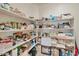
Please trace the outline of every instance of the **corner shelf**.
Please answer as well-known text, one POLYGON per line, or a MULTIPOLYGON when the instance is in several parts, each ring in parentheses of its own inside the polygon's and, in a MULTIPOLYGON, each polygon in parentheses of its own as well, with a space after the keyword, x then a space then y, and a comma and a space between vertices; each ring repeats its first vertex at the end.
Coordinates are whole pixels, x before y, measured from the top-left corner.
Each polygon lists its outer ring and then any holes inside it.
POLYGON ((0 51, 0 55, 2 55, 13 49, 14 49, 19 46, 24 44, 30 41, 34 38, 37 38, 35 37, 37 36, 33 37, 30 39, 26 41, 23 41, 22 43, 22 41, 15 45, 9 48, 7 48, 2 51, 0 51))

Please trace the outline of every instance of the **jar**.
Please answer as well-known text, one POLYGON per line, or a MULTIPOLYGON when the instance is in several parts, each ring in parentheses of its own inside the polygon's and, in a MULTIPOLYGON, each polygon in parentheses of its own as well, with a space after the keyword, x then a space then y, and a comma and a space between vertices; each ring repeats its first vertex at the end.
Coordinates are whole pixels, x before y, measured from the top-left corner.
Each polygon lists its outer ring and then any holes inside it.
POLYGON ((7 3, 3 3, 5 4, 3 5, 5 9, 9 10, 10 6, 11 5, 7 3))

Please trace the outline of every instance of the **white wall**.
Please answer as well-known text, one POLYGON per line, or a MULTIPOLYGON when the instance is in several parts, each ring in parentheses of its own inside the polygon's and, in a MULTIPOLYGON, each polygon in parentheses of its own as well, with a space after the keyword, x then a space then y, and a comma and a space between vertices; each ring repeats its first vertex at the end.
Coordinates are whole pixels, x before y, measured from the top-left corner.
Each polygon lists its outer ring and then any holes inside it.
POLYGON ((11 6, 15 7, 13 8, 17 8, 21 10, 22 10, 22 12, 26 14, 27 18, 30 16, 34 16, 36 20, 38 17, 39 19, 39 15, 38 8, 37 4, 29 3, 11 3, 11 6))
POLYGON ((79 23, 79 4, 39 4, 39 14, 40 18, 43 17, 50 17, 48 16, 52 14, 53 15, 59 15, 65 13, 71 13, 74 17, 74 26, 76 38, 76 40, 79 48, 79 25, 78 27, 79 23))
POLYGON ((49 4, 39 4, 39 11, 40 15, 39 13, 40 17, 42 16, 43 17, 49 17, 50 14, 55 15, 59 15, 65 13, 72 13, 70 14, 75 15, 77 11, 78 14, 77 10, 78 12, 79 4, 67 4, 63 3, 65 4, 59 4, 51 3, 49 4))

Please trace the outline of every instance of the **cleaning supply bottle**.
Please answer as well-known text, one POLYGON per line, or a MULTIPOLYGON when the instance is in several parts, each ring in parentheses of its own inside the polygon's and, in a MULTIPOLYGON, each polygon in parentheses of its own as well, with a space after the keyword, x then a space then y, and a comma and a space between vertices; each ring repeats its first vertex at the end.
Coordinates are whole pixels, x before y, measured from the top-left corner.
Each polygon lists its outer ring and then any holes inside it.
POLYGON ((78 49, 76 41, 75 42, 75 56, 78 56, 78 49))

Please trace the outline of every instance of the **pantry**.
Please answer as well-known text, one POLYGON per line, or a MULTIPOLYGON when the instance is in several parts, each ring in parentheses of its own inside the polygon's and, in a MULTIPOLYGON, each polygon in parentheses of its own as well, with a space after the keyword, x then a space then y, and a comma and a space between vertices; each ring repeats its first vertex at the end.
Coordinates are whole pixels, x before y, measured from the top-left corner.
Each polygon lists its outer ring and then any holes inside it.
MULTIPOLYGON (((75 54, 75 42, 74 25, 74 20, 75 20, 73 15, 70 13, 65 13, 58 15, 55 16, 55 15, 50 14, 49 17, 41 17, 40 19, 40 17, 36 19, 32 16, 27 17, 27 14, 23 13, 22 11, 18 9, 19 5, 17 4, 18 7, 16 8, 12 7, 12 5, 8 3, 1 3, 0 6, 0 56, 74 56, 75 54)), ((25 8, 24 5, 20 7, 24 7, 21 9, 25 8)), ((30 13, 31 15, 31 12, 30 13)))

